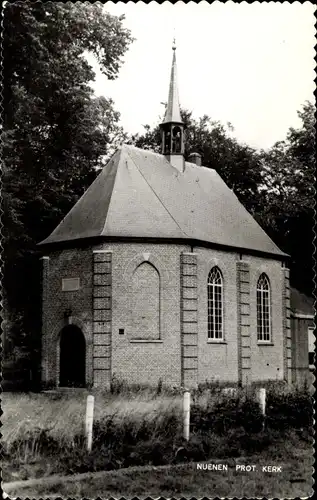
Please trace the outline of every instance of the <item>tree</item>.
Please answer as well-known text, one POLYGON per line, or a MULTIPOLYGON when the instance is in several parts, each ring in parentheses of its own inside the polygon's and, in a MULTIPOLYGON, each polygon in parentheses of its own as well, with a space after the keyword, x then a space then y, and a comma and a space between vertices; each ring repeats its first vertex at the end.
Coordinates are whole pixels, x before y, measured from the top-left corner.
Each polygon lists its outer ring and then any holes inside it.
POLYGON ((312 278, 313 232, 314 218, 315 152, 315 144, 314 117, 315 109, 312 103, 306 102, 298 113, 303 125, 298 129, 290 128, 284 141, 278 142, 269 150, 261 152, 263 167, 263 184, 261 192, 264 198, 262 208, 259 212, 259 217, 266 230, 281 248, 291 256, 290 264, 291 268, 291 283, 301 291, 312 295, 313 285, 312 278))
POLYGON ((100 4, 80 3, 28 2, 6 3, 3 22, 4 125, 2 137, 4 165, 3 180, 3 202, 4 294, 10 320, 20 317, 19 327, 15 323, 15 345, 21 343, 29 349, 34 340, 29 332, 38 332, 38 326, 33 323, 38 305, 39 281, 36 264, 38 256, 36 244, 48 235, 93 180, 105 157, 110 155, 117 141, 124 137, 123 129, 118 126, 119 114, 114 109, 112 99, 94 98, 89 82, 94 79, 94 73, 85 56, 86 51, 92 52, 98 60, 102 71, 110 80, 117 77, 123 56, 132 40, 131 34, 123 25, 123 17, 118 18, 105 12, 100 4))

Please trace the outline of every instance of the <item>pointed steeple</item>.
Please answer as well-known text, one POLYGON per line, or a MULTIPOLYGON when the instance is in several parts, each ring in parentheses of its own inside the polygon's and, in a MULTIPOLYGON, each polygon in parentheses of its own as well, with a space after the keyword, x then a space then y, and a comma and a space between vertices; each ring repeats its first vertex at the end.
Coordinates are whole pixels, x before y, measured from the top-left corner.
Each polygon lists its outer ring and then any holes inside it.
POLYGON ((176 49, 175 38, 174 38, 172 47, 173 53, 171 73, 168 100, 164 119, 162 124, 171 122, 176 123, 183 123, 181 118, 180 111, 179 100, 178 87, 177 76, 176 53, 176 49))
POLYGON ((170 163, 182 173, 184 169, 184 125, 181 118, 179 102, 177 79, 176 52, 175 38, 172 46, 173 54, 171 74, 168 99, 166 110, 163 122, 160 124, 162 135, 162 152, 170 163))

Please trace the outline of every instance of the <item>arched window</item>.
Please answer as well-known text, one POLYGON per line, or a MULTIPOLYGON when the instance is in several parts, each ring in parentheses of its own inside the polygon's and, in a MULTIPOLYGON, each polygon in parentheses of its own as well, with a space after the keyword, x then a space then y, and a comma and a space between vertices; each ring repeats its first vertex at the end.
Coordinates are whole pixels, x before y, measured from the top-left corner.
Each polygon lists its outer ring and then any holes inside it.
POLYGON ((271 339, 271 315, 270 292, 270 286, 269 281, 267 276, 264 273, 260 275, 257 285, 257 338, 259 342, 269 342, 271 339))
POLYGON ((181 128, 178 126, 177 126, 173 128, 172 147, 172 152, 175 153, 181 153, 181 128))
POLYGON ((171 152, 171 132, 170 130, 166 130, 166 131, 162 133, 165 133, 164 142, 164 154, 167 154, 171 152))
POLYGON ((223 282, 221 273, 218 267, 213 267, 210 271, 208 277, 208 282, 207 286, 208 294, 208 339, 213 340, 219 340, 223 339, 223 282))
POLYGON ((160 277, 156 268, 148 262, 142 262, 136 269, 133 275, 132 282, 132 332, 131 330, 132 337, 142 339, 160 339, 160 277))

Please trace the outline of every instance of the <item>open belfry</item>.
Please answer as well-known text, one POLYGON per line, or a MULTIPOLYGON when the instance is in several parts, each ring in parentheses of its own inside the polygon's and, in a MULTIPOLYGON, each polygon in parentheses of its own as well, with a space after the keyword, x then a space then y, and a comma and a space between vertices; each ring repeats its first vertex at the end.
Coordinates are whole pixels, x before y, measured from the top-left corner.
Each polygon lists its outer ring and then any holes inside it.
POLYGON ((168 100, 164 119, 161 124, 162 142, 161 154, 126 145, 120 147, 92 184, 58 226, 40 245, 43 253, 42 387, 108 387, 114 376, 132 383, 156 385, 161 380, 163 384, 190 387, 206 381, 225 381, 244 385, 255 381, 278 380, 291 381, 291 348, 289 271, 285 265, 287 256, 275 245, 216 172, 203 166, 200 155, 194 150, 186 162, 184 156, 184 129, 179 104, 175 45, 174 44, 168 100))

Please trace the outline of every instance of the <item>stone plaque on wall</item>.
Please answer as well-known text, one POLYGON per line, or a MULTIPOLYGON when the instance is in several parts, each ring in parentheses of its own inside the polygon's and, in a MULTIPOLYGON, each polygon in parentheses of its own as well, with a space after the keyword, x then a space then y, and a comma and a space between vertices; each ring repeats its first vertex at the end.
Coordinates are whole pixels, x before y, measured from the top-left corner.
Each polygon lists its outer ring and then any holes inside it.
POLYGON ((62 280, 62 291, 74 291, 79 290, 80 286, 80 278, 65 278, 63 279, 62 280))

